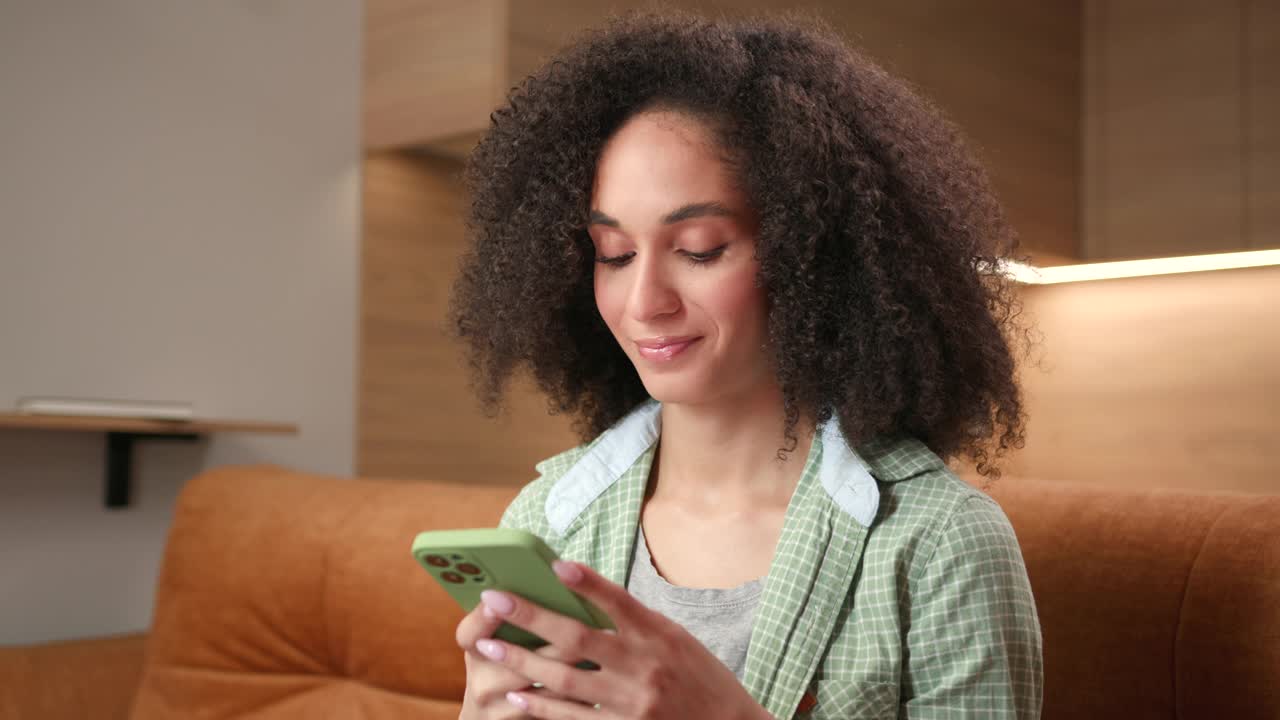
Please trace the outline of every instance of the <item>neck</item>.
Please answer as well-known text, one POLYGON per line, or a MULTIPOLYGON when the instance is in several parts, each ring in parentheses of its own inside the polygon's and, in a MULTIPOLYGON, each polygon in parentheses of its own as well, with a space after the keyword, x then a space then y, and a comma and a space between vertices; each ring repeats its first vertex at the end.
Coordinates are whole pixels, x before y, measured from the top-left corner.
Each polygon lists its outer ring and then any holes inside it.
POLYGON ((796 446, 780 460, 777 451, 790 445, 785 438, 785 421, 780 390, 771 387, 770 391, 709 405, 663 404, 661 434, 650 485, 650 497, 673 501, 686 508, 704 507, 725 510, 766 506, 786 506, 798 482, 807 457, 814 430, 811 420, 804 413, 793 431, 796 446))

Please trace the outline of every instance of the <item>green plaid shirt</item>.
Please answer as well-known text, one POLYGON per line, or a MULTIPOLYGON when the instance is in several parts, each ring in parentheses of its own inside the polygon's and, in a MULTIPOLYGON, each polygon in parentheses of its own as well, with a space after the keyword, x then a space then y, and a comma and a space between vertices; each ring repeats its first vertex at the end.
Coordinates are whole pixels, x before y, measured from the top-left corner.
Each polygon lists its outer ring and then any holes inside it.
MULTIPOLYGON (((744 687, 776 718, 832 718, 1039 718, 1042 695, 1041 635, 1036 610, 1017 540, 1006 517, 995 502, 954 475, 935 454, 916 439, 882 440, 850 450, 833 421, 816 434, 790 505, 756 613, 743 680, 744 687), (807 713, 796 713, 806 690, 818 701, 807 713)), ((526 486, 504 513, 501 526, 524 528, 542 537, 562 557, 587 563, 618 584, 626 585, 641 507, 659 432, 660 405, 650 401, 593 441, 537 464, 541 477, 526 486)))

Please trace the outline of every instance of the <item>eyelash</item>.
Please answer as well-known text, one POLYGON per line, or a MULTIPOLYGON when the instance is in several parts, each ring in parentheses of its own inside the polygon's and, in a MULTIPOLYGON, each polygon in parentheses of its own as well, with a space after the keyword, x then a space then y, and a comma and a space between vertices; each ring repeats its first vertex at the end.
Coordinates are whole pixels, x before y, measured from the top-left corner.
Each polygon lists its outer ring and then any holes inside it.
MULTIPOLYGON (((727 243, 704 253, 697 253, 681 251, 682 255, 694 266, 700 266, 709 264, 719 258, 727 247, 727 243)), ((595 262, 615 268, 620 268, 625 266, 636 253, 630 252, 622 255, 610 257, 597 257, 595 262)))

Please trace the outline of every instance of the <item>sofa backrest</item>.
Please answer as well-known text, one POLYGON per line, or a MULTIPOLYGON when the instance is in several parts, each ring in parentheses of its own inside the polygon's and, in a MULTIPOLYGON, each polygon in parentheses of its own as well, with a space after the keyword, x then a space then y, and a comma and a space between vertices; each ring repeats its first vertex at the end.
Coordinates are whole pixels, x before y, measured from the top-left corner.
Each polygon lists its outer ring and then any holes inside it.
POLYGON ((1008 514, 1022 548, 1042 625, 1045 675, 1044 719, 1075 718, 1103 719, 1280 718, 1280 497, 1122 489, 1008 478, 986 488, 1008 514))
POLYGON ((328 478, 267 466, 217 468, 191 480, 180 495, 160 575, 144 673, 133 708, 133 718, 345 718, 350 717, 456 719, 466 679, 461 655, 453 632, 463 613, 410 556, 410 543, 417 532, 427 529, 493 526, 518 488, 328 478))
MULTIPOLYGON (((461 612, 409 556, 410 540, 420 530, 494 525, 517 488, 325 478, 270 466, 217 468, 192 480, 181 494, 165 554, 142 682, 134 706, 133 718, 456 718, 465 683, 463 663, 453 637, 461 612)), ((1022 546, 1043 627, 1046 677, 1044 719, 1280 718, 1280 498, 1126 490, 1006 478, 987 488, 1009 515, 1022 546)))

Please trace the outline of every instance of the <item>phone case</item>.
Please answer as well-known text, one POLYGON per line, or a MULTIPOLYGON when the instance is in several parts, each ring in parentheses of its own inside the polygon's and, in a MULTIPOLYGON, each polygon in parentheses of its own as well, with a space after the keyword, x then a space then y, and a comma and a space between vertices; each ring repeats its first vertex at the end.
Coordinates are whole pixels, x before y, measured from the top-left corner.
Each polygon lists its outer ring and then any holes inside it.
MULTIPOLYGON (((412 553, 419 563, 468 613, 479 603, 482 590, 492 589, 510 592, 555 612, 579 620, 590 627, 613 629, 613 624, 603 612, 567 588, 553 572, 550 565, 558 557, 538 536, 523 530, 503 528, 429 531, 418 534, 412 544, 412 553)), ((495 637, 532 649, 545 645, 545 641, 533 634, 509 624, 503 624, 495 633, 495 637)))

